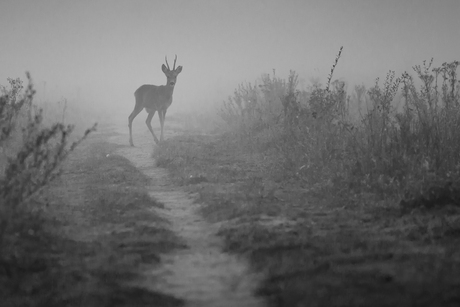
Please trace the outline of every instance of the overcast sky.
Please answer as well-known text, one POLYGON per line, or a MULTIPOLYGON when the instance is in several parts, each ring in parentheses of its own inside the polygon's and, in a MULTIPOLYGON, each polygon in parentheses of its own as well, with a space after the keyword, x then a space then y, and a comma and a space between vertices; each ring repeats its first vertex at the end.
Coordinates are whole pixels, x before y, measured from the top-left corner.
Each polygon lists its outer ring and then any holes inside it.
POLYGON ((171 66, 176 53, 184 71, 178 77, 172 109, 224 100, 240 82, 252 82, 263 73, 271 73, 274 68, 278 76, 287 77, 290 69, 296 70, 307 86, 312 77, 320 78, 324 82, 340 46, 344 46, 343 55, 337 67, 335 77, 354 83, 372 84, 376 77, 383 78, 388 70, 395 70, 398 74, 434 56, 437 66, 446 61, 460 60, 460 0, 242 0, 167 0, 156 1, 122 0, 105 1, 89 0, 70 1, 60 0, 0 0, 0 84, 7 85, 6 77, 25 77, 24 72, 30 70, 39 94, 43 95, 46 80, 46 98, 75 97, 79 88, 81 98, 97 103, 131 110, 134 104, 134 91, 142 84, 165 84, 166 80, 160 68, 167 54, 171 66))

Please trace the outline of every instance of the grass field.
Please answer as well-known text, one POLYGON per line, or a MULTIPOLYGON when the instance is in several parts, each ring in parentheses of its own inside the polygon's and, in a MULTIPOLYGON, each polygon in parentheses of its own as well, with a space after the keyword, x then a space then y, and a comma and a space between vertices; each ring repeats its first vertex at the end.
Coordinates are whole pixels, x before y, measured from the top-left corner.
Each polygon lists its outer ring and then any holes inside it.
POLYGON ((189 136, 169 139, 157 153, 158 165, 169 169, 176 182, 188 189, 199 194, 198 202, 203 204, 202 214, 212 223, 218 223, 221 227, 219 234, 224 238, 226 251, 249 256, 253 270, 264 273, 266 278, 257 294, 270 298, 272 306, 455 306, 459 304, 460 268, 460 208, 452 206, 403 214, 398 204, 369 198, 367 202, 344 195, 323 194, 311 191, 302 182, 274 179, 263 162, 263 155, 249 155, 227 136, 189 136))
POLYGON ((257 293, 269 299, 273 306, 455 306, 459 304, 460 268, 460 198, 458 145, 460 140, 459 125, 459 88, 456 73, 458 62, 446 63, 433 68, 433 60, 414 67, 416 78, 407 73, 398 78, 390 71, 381 85, 378 79, 373 87, 356 86, 349 94, 343 82, 331 80, 340 56, 339 52, 326 85, 314 84, 309 91, 297 90, 298 76, 293 71, 286 80, 276 76, 264 75, 253 84, 241 84, 218 112, 228 129, 224 134, 178 136, 167 141, 157 150, 155 156, 158 166, 167 168, 175 182, 198 194, 204 216, 211 222, 221 225, 220 236, 225 239, 227 251, 248 256, 254 269, 267 277, 257 293))
POLYGON ((182 300, 152 290, 142 285, 145 281, 143 274, 159 265, 161 254, 185 247, 180 239, 169 230, 168 222, 156 215, 151 209, 164 207, 148 195, 146 188, 150 181, 126 159, 114 153, 118 146, 105 141, 110 134, 93 134, 71 153, 63 164, 61 176, 49 184, 12 218, 13 223, 3 235, 2 261, 0 270, 1 306, 153 306, 183 306, 182 300))
MULTIPOLYGON (((297 75, 293 70, 286 79, 266 74, 253 83, 241 84, 216 113, 183 114, 167 117, 166 128, 176 133, 154 149, 155 165, 167 169, 176 185, 194 195, 207 222, 219 228, 218 235, 224 242, 224 251, 249 258, 252 270, 265 277, 256 292, 274 306, 458 306, 460 301, 460 95, 456 61, 435 67, 432 61, 414 67, 415 78, 406 72, 398 78, 391 70, 381 83, 378 79, 373 87, 356 86, 350 92, 343 81, 333 80, 333 73, 340 57, 340 51, 325 85, 315 84, 306 89, 299 89, 297 75)), ((139 286, 144 272, 161 265, 161 256, 186 247, 166 221, 150 209, 165 206, 148 195, 149 179, 116 151, 119 145, 107 142, 116 129, 104 123, 99 134, 93 128, 76 130, 68 124, 47 122, 32 103, 34 92, 31 85, 23 90, 22 81, 10 79, 10 89, 4 88, 0 106, 1 149, 0 156, 0 296, 7 306, 146 306, 152 305, 179 306, 186 304, 182 299, 139 286)), ((52 115, 64 119, 65 112, 52 115)), ((93 125, 83 121, 85 128, 93 125)))

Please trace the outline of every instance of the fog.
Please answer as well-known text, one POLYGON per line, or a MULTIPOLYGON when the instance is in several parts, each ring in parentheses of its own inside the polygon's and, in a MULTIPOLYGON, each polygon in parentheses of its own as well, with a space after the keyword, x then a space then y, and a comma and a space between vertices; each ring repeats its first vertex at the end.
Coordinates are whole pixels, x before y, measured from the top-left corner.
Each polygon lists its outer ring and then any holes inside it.
POLYGON ((383 78, 390 69, 398 74, 433 57, 437 66, 446 61, 459 60, 460 1, 456 0, 353 0, 297 0, 283 1, 261 0, 227 1, 216 0, 180 1, 120 1, 38 1, 2 0, 0 4, 0 84, 7 85, 7 77, 25 79, 25 71, 31 72, 37 91, 38 99, 56 101, 62 97, 111 110, 125 112, 127 116, 134 106, 134 91, 142 84, 165 84, 166 79, 161 69, 166 54, 172 67, 174 55, 178 56, 177 65, 183 65, 183 72, 179 75, 170 112, 201 108, 225 100, 241 82, 254 82, 263 73, 272 73, 274 69, 279 77, 286 77, 291 69, 298 73, 303 87, 309 86, 311 78, 317 78, 324 83, 341 45, 345 48, 333 77, 353 84, 372 84, 377 76, 383 78))

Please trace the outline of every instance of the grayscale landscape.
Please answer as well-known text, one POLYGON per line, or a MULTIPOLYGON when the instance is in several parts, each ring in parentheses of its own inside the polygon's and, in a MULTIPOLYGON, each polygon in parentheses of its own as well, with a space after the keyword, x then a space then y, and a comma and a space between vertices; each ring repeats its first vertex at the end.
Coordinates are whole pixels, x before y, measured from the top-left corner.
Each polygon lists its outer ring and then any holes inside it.
POLYGON ((0 306, 62 307, 187 306, 193 307, 396 306, 460 306, 460 82, 458 78, 459 54, 460 3, 456 0, 426 1, 331 0, 163 1, 21 1, 5 0, 0 3, 0 278, 0 306))

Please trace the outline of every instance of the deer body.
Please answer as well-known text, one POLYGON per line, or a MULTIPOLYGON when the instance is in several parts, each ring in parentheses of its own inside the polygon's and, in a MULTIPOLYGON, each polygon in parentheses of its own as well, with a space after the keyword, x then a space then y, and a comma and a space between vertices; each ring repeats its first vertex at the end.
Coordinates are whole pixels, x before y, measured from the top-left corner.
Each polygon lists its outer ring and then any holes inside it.
POLYGON ((128 123, 130 135, 130 145, 134 146, 132 138, 132 122, 137 115, 144 109, 148 112, 148 116, 146 120, 146 124, 152 135, 156 144, 163 140, 163 131, 166 111, 172 103, 174 87, 177 79, 177 75, 182 71, 182 66, 179 66, 176 70, 175 65, 178 56, 176 56, 172 70, 170 69, 166 59, 167 66, 162 65, 162 70, 165 74, 167 78, 167 82, 166 85, 157 86, 155 85, 143 85, 136 90, 134 94, 135 96, 135 106, 133 111, 128 118, 128 123), (154 115, 158 111, 160 121, 161 129, 160 141, 158 139, 155 134, 151 125, 151 121, 154 115))
POLYGON ((145 84, 138 88, 135 92, 135 99, 146 109, 147 113, 158 111, 166 110, 172 103, 172 98, 174 87, 167 85, 158 86, 145 84), (155 97, 155 101, 151 101, 150 97, 155 97))

